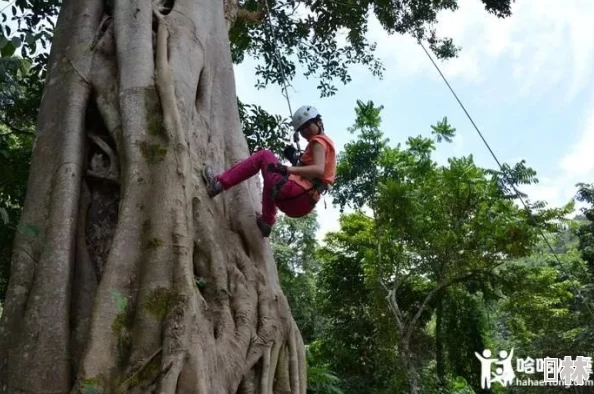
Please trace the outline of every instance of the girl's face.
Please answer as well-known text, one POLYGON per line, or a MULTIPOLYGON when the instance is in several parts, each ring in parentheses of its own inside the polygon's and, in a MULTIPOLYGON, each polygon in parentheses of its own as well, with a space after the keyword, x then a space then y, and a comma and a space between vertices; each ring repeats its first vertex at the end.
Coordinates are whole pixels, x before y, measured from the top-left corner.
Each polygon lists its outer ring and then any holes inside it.
POLYGON ((299 131, 301 135, 304 139, 308 140, 319 133, 319 128, 315 120, 311 120, 307 122, 299 129, 299 131))

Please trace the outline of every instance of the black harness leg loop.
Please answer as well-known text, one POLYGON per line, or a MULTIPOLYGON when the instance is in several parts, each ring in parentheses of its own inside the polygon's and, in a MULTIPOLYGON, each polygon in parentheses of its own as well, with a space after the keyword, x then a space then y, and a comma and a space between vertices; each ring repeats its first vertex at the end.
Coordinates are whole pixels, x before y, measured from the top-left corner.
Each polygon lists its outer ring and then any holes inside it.
POLYGON ((318 192, 319 199, 321 199, 323 194, 327 192, 329 188, 327 184, 316 178, 312 181, 313 185, 311 188, 305 190, 297 195, 281 199, 278 198, 278 195, 283 186, 285 185, 288 180, 288 176, 285 176, 275 184, 272 189, 271 196, 274 201, 288 201, 293 200, 300 197, 304 194, 309 194, 312 206, 316 205, 318 201, 316 201, 312 192, 314 190, 318 192))
POLYGON ((273 201, 277 201, 277 196, 281 189, 285 184, 288 180, 288 175, 286 175, 273 186, 271 194, 273 194, 271 196, 273 201))

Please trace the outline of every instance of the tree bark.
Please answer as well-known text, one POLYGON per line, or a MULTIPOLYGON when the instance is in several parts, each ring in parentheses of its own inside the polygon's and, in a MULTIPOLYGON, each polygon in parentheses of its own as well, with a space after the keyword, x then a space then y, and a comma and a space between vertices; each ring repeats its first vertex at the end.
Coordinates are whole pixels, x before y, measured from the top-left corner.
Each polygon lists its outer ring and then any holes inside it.
MULTIPOLYGON (((417 324, 422 315, 434 297, 445 292, 446 289, 453 284, 464 282, 478 273, 474 271, 467 272, 448 279, 442 279, 438 283, 427 295, 412 319, 407 322, 400 310, 396 296, 396 291, 400 282, 396 283, 395 288, 389 290, 383 282, 382 285, 388 292, 387 299, 389 308, 393 315, 396 321, 400 336, 400 347, 398 350, 400 356, 405 366, 410 386, 411 394, 417 394, 420 389, 418 377, 417 373, 410 350, 410 343, 413 332, 417 329, 417 324)), ((443 373, 445 383, 445 360, 439 360, 439 346, 443 351, 443 346, 438 343, 437 367, 438 377, 442 376, 441 371, 443 373)), ((437 330, 439 331, 441 324, 441 311, 438 312, 437 330)), ((441 296, 437 307, 441 306, 441 296)), ((440 338, 438 333, 438 342, 440 338)))
POLYGON ((240 127, 228 34, 228 3, 199 0, 179 0, 162 4, 132 0, 115 0, 109 10, 101 0, 65 0, 58 20, 39 119, 26 201, 13 253, 10 282, 0 329, 0 393, 77 393, 86 388, 101 393, 261 393, 284 392, 306 394, 304 345, 279 284, 278 275, 268 242, 260 236, 255 219, 260 204, 258 178, 249 180, 211 201, 198 174, 207 162, 221 171, 250 154, 240 127))
POLYGON ((402 360, 405 367, 409 383, 410 394, 420 394, 420 388, 418 376, 416 369, 413 362, 409 341, 406 339, 401 341, 400 346, 400 350, 399 352, 402 360))
POLYGON ((400 345, 397 350, 399 356, 403 362, 409 383, 410 394, 416 394, 420 393, 420 388, 418 376, 413 360, 411 351, 410 350, 410 343, 411 335, 408 334, 414 327, 410 325, 408 326, 404 324, 404 317, 399 307, 396 296, 397 284, 392 290, 388 289, 382 282, 382 284, 388 291, 387 299, 389 308, 395 318, 400 338, 400 345))
POLYGON ((436 337, 435 341, 436 347, 436 372, 438 380, 438 384, 444 389, 446 385, 446 376, 445 353, 444 335, 445 335, 443 316, 445 289, 442 289, 437 296, 436 301, 436 327, 435 331, 436 337))

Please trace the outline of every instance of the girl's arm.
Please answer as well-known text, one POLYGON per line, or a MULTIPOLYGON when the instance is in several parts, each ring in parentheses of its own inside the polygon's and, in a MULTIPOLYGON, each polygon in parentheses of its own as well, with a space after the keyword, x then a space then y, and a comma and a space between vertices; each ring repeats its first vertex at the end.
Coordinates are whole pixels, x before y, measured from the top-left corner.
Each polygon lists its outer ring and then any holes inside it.
POLYGON ((303 177, 311 179, 316 178, 320 178, 324 175, 325 165, 325 150, 323 146, 319 143, 315 142, 313 146, 313 164, 306 166, 292 166, 287 169, 289 174, 301 175, 303 177))

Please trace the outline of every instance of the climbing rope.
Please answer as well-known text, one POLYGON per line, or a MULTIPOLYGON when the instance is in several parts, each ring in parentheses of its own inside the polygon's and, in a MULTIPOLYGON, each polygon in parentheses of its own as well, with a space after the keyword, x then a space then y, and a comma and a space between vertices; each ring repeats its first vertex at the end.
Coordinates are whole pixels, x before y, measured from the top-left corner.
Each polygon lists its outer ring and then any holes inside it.
MULTIPOLYGON (((292 119, 293 114, 287 86, 287 79, 284 70, 282 59, 278 50, 278 46, 276 45, 278 41, 275 33, 271 15, 271 9, 268 0, 265 0, 266 11, 269 28, 272 39, 272 45, 274 48, 274 54, 277 60, 279 69, 281 74, 282 89, 281 93, 285 98, 287 102, 289 110, 289 119, 292 119)), ((293 136, 293 140, 297 146, 298 152, 301 152, 299 141, 299 136, 296 131, 293 136)))
MULTIPOLYGON (((471 116, 468 112, 456 93, 434 60, 421 41, 419 39, 418 42, 444 81, 477 132, 501 170, 508 183, 513 189, 541 235, 557 263, 567 277, 571 279, 572 278, 577 280, 577 278, 569 273, 552 247, 542 229, 538 224, 532 212, 525 202, 520 193, 512 181, 507 176, 505 170, 498 159, 471 116)), ((594 319, 594 314, 589 305, 585 301, 578 287, 570 280, 572 286, 576 292, 578 297, 586 307, 594 319)))
POLYGON ((4 10, 5 10, 17 1, 15 0, 13 0, 0 10, 0 13, 4 12, 4 10))

